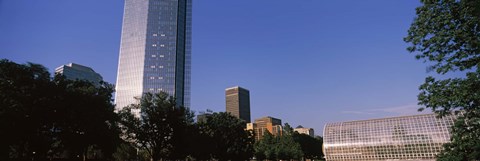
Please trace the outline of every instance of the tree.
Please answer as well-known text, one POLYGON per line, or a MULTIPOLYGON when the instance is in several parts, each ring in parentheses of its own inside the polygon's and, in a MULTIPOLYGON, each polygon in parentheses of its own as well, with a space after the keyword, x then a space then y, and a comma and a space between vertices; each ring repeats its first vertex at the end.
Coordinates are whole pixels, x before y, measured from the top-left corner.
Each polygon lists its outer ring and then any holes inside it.
POLYGON ((214 113, 209 117, 207 118, 207 122, 204 124, 200 124, 201 130, 201 134, 207 134, 210 138, 211 143, 213 147, 212 157, 221 161, 230 160, 248 160, 253 154, 253 148, 254 140, 252 132, 244 129, 246 123, 243 121, 225 112, 221 112, 219 113, 214 113))
POLYGON ((479 67, 477 66, 480 61, 480 30, 479 26, 480 22, 480 0, 421 0, 423 6, 418 7, 416 10, 417 15, 408 31, 408 35, 404 40, 412 45, 406 49, 411 52, 421 52, 415 56, 418 59, 424 59, 433 63, 430 69, 442 74, 457 70, 461 71, 479 67))
POLYGON ((303 157, 303 153, 301 147, 299 143, 295 142, 292 136, 293 135, 283 135, 277 137, 278 141, 276 146, 276 153, 277 159, 284 160, 293 160, 291 159, 299 160, 303 157))
POLYGON ((212 132, 207 126, 208 126, 206 122, 198 122, 194 125, 192 133, 189 138, 190 142, 190 148, 191 156, 197 160, 210 160, 214 157, 213 156, 215 145, 213 144, 214 140, 212 132))
POLYGON ((262 139, 254 143, 254 154, 256 158, 256 160, 263 160, 267 159, 270 160, 274 160, 276 159, 275 150, 276 141, 275 138, 270 132, 266 131, 265 132, 262 139))
POLYGON ((58 151, 57 156, 71 158, 78 156, 82 156, 84 160, 88 159, 110 158, 114 151, 119 141, 119 130, 116 123, 117 119, 112 101, 113 85, 103 82, 98 86, 86 81, 76 81, 68 80, 60 76, 56 76, 53 81, 56 87, 54 99, 56 105, 51 110, 54 112, 47 114, 53 118, 57 118, 52 126, 58 134, 58 140, 60 138, 63 150, 58 151), (66 151, 68 152, 66 156, 61 155, 66 151))
POLYGON ((294 159, 298 160, 303 157, 303 153, 301 147, 299 143, 295 141, 294 137, 293 128, 292 129, 287 122, 284 127, 284 133, 280 136, 273 136, 270 132, 266 131, 262 139, 255 143, 254 149, 255 151, 254 153, 257 160, 261 160, 265 159, 270 160, 278 160, 276 159, 285 160, 289 160, 294 159))
POLYGON ((294 133, 294 129, 287 123, 285 123, 283 129, 283 134, 288 135, 293 135, 294 133))
POLYGON ((50 76, 45 67, 37 64, 29 63, 24 65, 18 64, 4 59, 0 61, 0 143, 0 160, 19 159, 26 159, 34 157, 32 152, 35 151, 37 156, 45 156, 49 148, 53 141, 48 135, 52 134, 48 131, 48 127, 42 129, 42 121, 38 111, 45 109, 48 102, 48 96, 44 96, 43 92, 48 91, 52 85, 50 81, 50 76), (36 131, 46 132, 46 136, 41 134, 36 131))
POLYGON ((113 155, 114 160, 121 161, 150 161, 150 157, 148 155, 145 150, 141 150, 136 147, 136 146, 130 143, 126 142, 122 142, 122 143, 118 145, 116 150, 114 154, 113 155))
POLYGON ((113 92, 113 86, 104 82, 98 87, 88 82, 67 80, 63 77, 57 76, 52 80, 46 68, 38 64, 29 63, 24 65, 5 60, 0 60, 0 143, 0 160, 9 160, 13 159, 28 160, 35 158, 43 159, 50 158, 72 158, 78 156, 96 158, 111 158, 118 136, 111 97, 113 92))
POLYGON ((408 35, 404 40, 412 45, 406 49, 411 52, 419 52, 416 57, 432 64, 428 69, 439 74, 444 74, 459 71, 466 73, 465 77, 443 79, 437 79, 431 76, 427 77, 424 84, 420 86, 420 93, 418 96, 419 104, 431 109, 441 117, 452 113, 457 114, 461 113, 452 128, 452 134, 451 143, 444 145, 445 149, 438 157, 439 160, 480 160, 480 154, 480 110, 480 0, 422 0, 423 5, 416 9, 417 16, 408 31, 408 35))
POLYGON ((181 150, 182 148, 186 149, 187 142, 185 142, 187 130, 193 123, 193 113, 187 108, 181 106, 177 107, 175 101, 175 99, 164 92, 154 94, 150 93, 144 94, 140 100, 140 103, 130 105, 119 111, 120 123, 123 133, 123 138, 131 142, 139 148, 145 150, 151 158, 155 161, 162 159, 185 159, 187 152, 181 150), (139 110, 139 114, 135 112, 139 110))
POLYGON ((442 80, 436 80, 430 77, 426 79, 426 83, 419 87, 422 91, 419 96, 420 103, 431 109, 441 116, 447 115, 454 111, 458 116, 451 130, 451 143, 444 144, 445 150, 438 156, 439 160, 476 160, 480 159, 480 132, 480 72, 478 68, 477 71, 467 73, 467 78, 457 78, 442 80))
POLYGON ((321 137, 319 137, 315 138, 305 134, 300 134, 297 132, 296 131, 293 135, 293 139, 299 144, 303 153, 304 158, 307 159, 322 159, 323 157, 322 147, 323 141, 321 137))

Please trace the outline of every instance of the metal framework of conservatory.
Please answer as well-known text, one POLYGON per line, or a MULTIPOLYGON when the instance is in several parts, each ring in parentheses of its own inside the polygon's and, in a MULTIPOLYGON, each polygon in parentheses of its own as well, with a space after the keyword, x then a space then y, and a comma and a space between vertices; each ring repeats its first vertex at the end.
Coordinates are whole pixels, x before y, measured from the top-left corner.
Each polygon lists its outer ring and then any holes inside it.
POLYGON ((435 156, 443 149, 443 144, 450 141, 450 128, 453 124, 456 117, 455 115, 448 115, 438 119, 435 114, 424 114, 422 115, 405 116, 397 117, 346 122, 330 123, 326 124, 324 130, 324 145, 323 150, 327 161, 346 161, 359 160, 363 161, 398 160, 435 160, 435 156))

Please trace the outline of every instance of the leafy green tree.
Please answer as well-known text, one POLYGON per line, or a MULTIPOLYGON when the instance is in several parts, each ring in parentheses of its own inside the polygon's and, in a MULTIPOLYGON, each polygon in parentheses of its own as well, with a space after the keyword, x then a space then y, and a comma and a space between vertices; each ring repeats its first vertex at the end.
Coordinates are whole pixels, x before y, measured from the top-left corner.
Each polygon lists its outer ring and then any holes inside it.
POLYGON ((110 158, 118 138, 115 121, 115 115, 111 98, 114 87, 106 82, 97 87, 88 82, 67 80, 63 77, 57 76, 52 80, 47 70, 41 65, 30 63, 24 65, 5 60, 0 60, 0 143, 0 160, 6 160, 17 159, 22 160, 54 158, 70 158, 81 156, 85 159, 89 156, 93 158, 110 158))
POLYGON ((254 140, 252 132, 244 130, 245 122, 225 112, 221 112, 219 113, 214 113, 208 118, 206 124, 200 125, 202 133, 210 136, 212 142, 213 150, 212 154, 213 158, 217 159, 221 161, 230 160, 247 160, 251 158, 253 154, 253 148, 254 140))
POLYGON ((434 64, 429 68, 439 73, 444 74, 448 72, 458 70, 462 71, 477 67, 480 60, 480 31, 479 27, 480 19, 480 0, 420 0, 424 4, 416 9, 417 16, 414 20, 408 32, 408 36, 404 40, 412 45, 406 49, 411 52, 419 52, 416 56, 417 59, 423 59, 434 64))
POLYGON ((50 117, 60 119, 54 121, 52 126, 58 134, 58 138, 61 142, 63 150, 59 151, 56 155, 62 157, 73 158, 77 156, 81 156, 85 159, 97 159, 106 157, 110 159, 119 141, 119 130, 116 123, 117 119, 112 102, 113 85, 103 82, 98 86, 86 81, 75 81, 67 80, 61 77, 57 76, 53 81, 56 87, 55 94, 55 101, 57 106, 52 106, 53 113, 49 113, 50 117), (66 156, 61 155, 65 150, 68 152, 66 156))
POLYGON ((323 159, 323 155, 322 148, 323 141, 321 137, 319 137, 315 138, 305 134, 300 134, 297 132, 296 131, 293 135, 293 140, 294 138, 295 142, 299 143, 305 159, 313 159, 311 160, 318 159, 323 159))
POLYGON ((50 80, 50 76, 46 69, 41 65, 30 63, 24 65, 18 64, 4 59, 0 61, 0 143, 0 160, 9 160, 9 158, 22 159, 34 158, 34 150, 37 157, 45 157, 49 148, 53 141, 52 137, 48 137, 51 133, 48 127, 42 128, 43 121, 38 111, 42 111, 47 108, 49 97, 42 94, 52 88, 50 80), (36 131, 41 131, 40 133, 36 131))
POLYGON ((195 158, 197 160, 210 160, 214 157, 213 156, 215 145, 213 144, 214 140, 212 132, 207 126, 208 126, 206 122, 196 122, 198 123, 194 125, 192 133, 189 138, 190 140, 190 146, 191 157, 195 158))
POLYGON ((465 77, 443 79, 437 79, 431 76, 427 77, 424 84, 420 86, 419 104, 431 109, 440 116, 448 115, 453 112, 457 114, 462 111, 457 120, 452 128, 452 134, 451 143, 445 144, 445 149, 438 157, 439 160, 480 160, 480 113, 480 6, 480 0, 422 0, 423 5, 416 9, 417 15, 408 32, 408 36, 404 40, 412 45, 407 48, 410 52, 418 52, 415 58, 430 62, 429 69, 435 71, 439 74, 444 74, 459 71, 466 73, 465 77))
POLYGON ((266 159, 271 160, 275 160, 276 158, 276 148, 275 150, 276 142, 275 137, 270 133, 267 131, 265 131, 265 132, 262 139, 254 143, 254 154, 257 160, 264 160, 266 159))
POLYGON ((130 143, 126 142, 123 142, 118 145, 116 150, 114 154, 113 155, 113 159, 119 161, 150 161, 150 158, 145 150, 138 149, 136 146, 130 143))
POLYGON ((287 123, 285 123, 283 127, 283 134, 288 135, 293 135, 294 133, 294 129, 287 123))
POLYGON ((150 157, 155 161, 162 159, 185 159, 187 152, 182 150, 187 145, 186 138, 187 129, 193 124, 193 113, 188 108, 176 106, 175 99, 164 92, 154 94, 150 93, 143 94, 139 104, 133 104, 126 107, 119 111, 120 123, 123 133, 123 138, 138 146, 138 148, 146 151, 150 157))
POLYGON ((480 159, 480 132, 480 85, 480 72, 477 68, 477 71, 467 73, 467 78, 457 78, 442 80, 436 80, 433 78, 427 78, 426 83, 419 87, 422 91, 419 96, 420 104, 424 105, 428 108, 432 108, 434 112, 442 116, 449 114, 452 111, 461 112, 451 130, 452 133, 451 142, 444 145, 445 149, 439 156, 439 160, 476 160, 480 159))
POLYGON ((300 144, 296 142, 295 141, 292 136, 293 135, 283 135, 277 137, 278 141, 276 146, 276 153, 277 159, 284 160, 291 160, 293 159, 298 160, 302 158, 303 157, 303 153, 300 144))
POLYGON ((280 136, 274 136, 266 130, 262 139, 255 143, 254 150, 255 157, 259 160, 267 159, 268 160, 289 160, 293 159, 298 160, 303 157, 303 153, 301 147, 299 143, 295 141, 294 137, 293 128, 290 127, 288 123, 285 123, 283 134, 280 136))

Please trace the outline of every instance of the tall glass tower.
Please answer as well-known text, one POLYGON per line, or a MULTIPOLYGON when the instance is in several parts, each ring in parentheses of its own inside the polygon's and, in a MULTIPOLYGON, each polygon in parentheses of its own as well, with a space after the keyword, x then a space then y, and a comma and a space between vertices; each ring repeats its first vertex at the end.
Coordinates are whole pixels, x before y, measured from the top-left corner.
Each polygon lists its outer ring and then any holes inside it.
POLYGON ((156 93, 163 91, 175 97, 178 105, 190 107, 190 84, 191 62, 191 30, 192 0, 125 0, 125 4, 123 22, 116 87, 116 92, 115 101, 117 110, 136 102, 135 98, 147 92, 156 93))

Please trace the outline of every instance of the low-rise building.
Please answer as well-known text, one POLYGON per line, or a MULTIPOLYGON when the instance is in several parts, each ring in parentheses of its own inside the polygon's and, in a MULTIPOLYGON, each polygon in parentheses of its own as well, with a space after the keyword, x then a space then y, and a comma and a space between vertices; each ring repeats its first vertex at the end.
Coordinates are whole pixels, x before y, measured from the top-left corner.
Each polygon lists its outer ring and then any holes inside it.
POLYGON ((198 115, 197 116, 197 122, 200 123, 206 123, 209 117, 211 117, 212 114, 210 113, 202 113, 198 115))
POLYGON ((314 129, 312 128, 306 128, 300 125, 298 126, 294 129, 294 131, 299 133, 301 134, 305 134, 310 136, 312 137, 316 136, 314 134, 314 129))
POLYGON ((55 69, 55 74, 59 74, 65 76, 66 79, 75 80, 81 80, 88 81, 98 86, 103 79, 101 75, 95 72, 92 68, 85 66, 73 63, 68 64, 60 66, 55 69))
POLYGON ((254 123, 247 123, 247 130, 253 130, 255 136, 255 140, 259 140, 262 139, 265 134, 265 132, 269 132, 271 134, 275 136, 281 136, 283 131, 283 129, 282 124, 280 119, 275 118, 268 116, 267 117, 263 117, 258 119, 256 119, 254 123))

